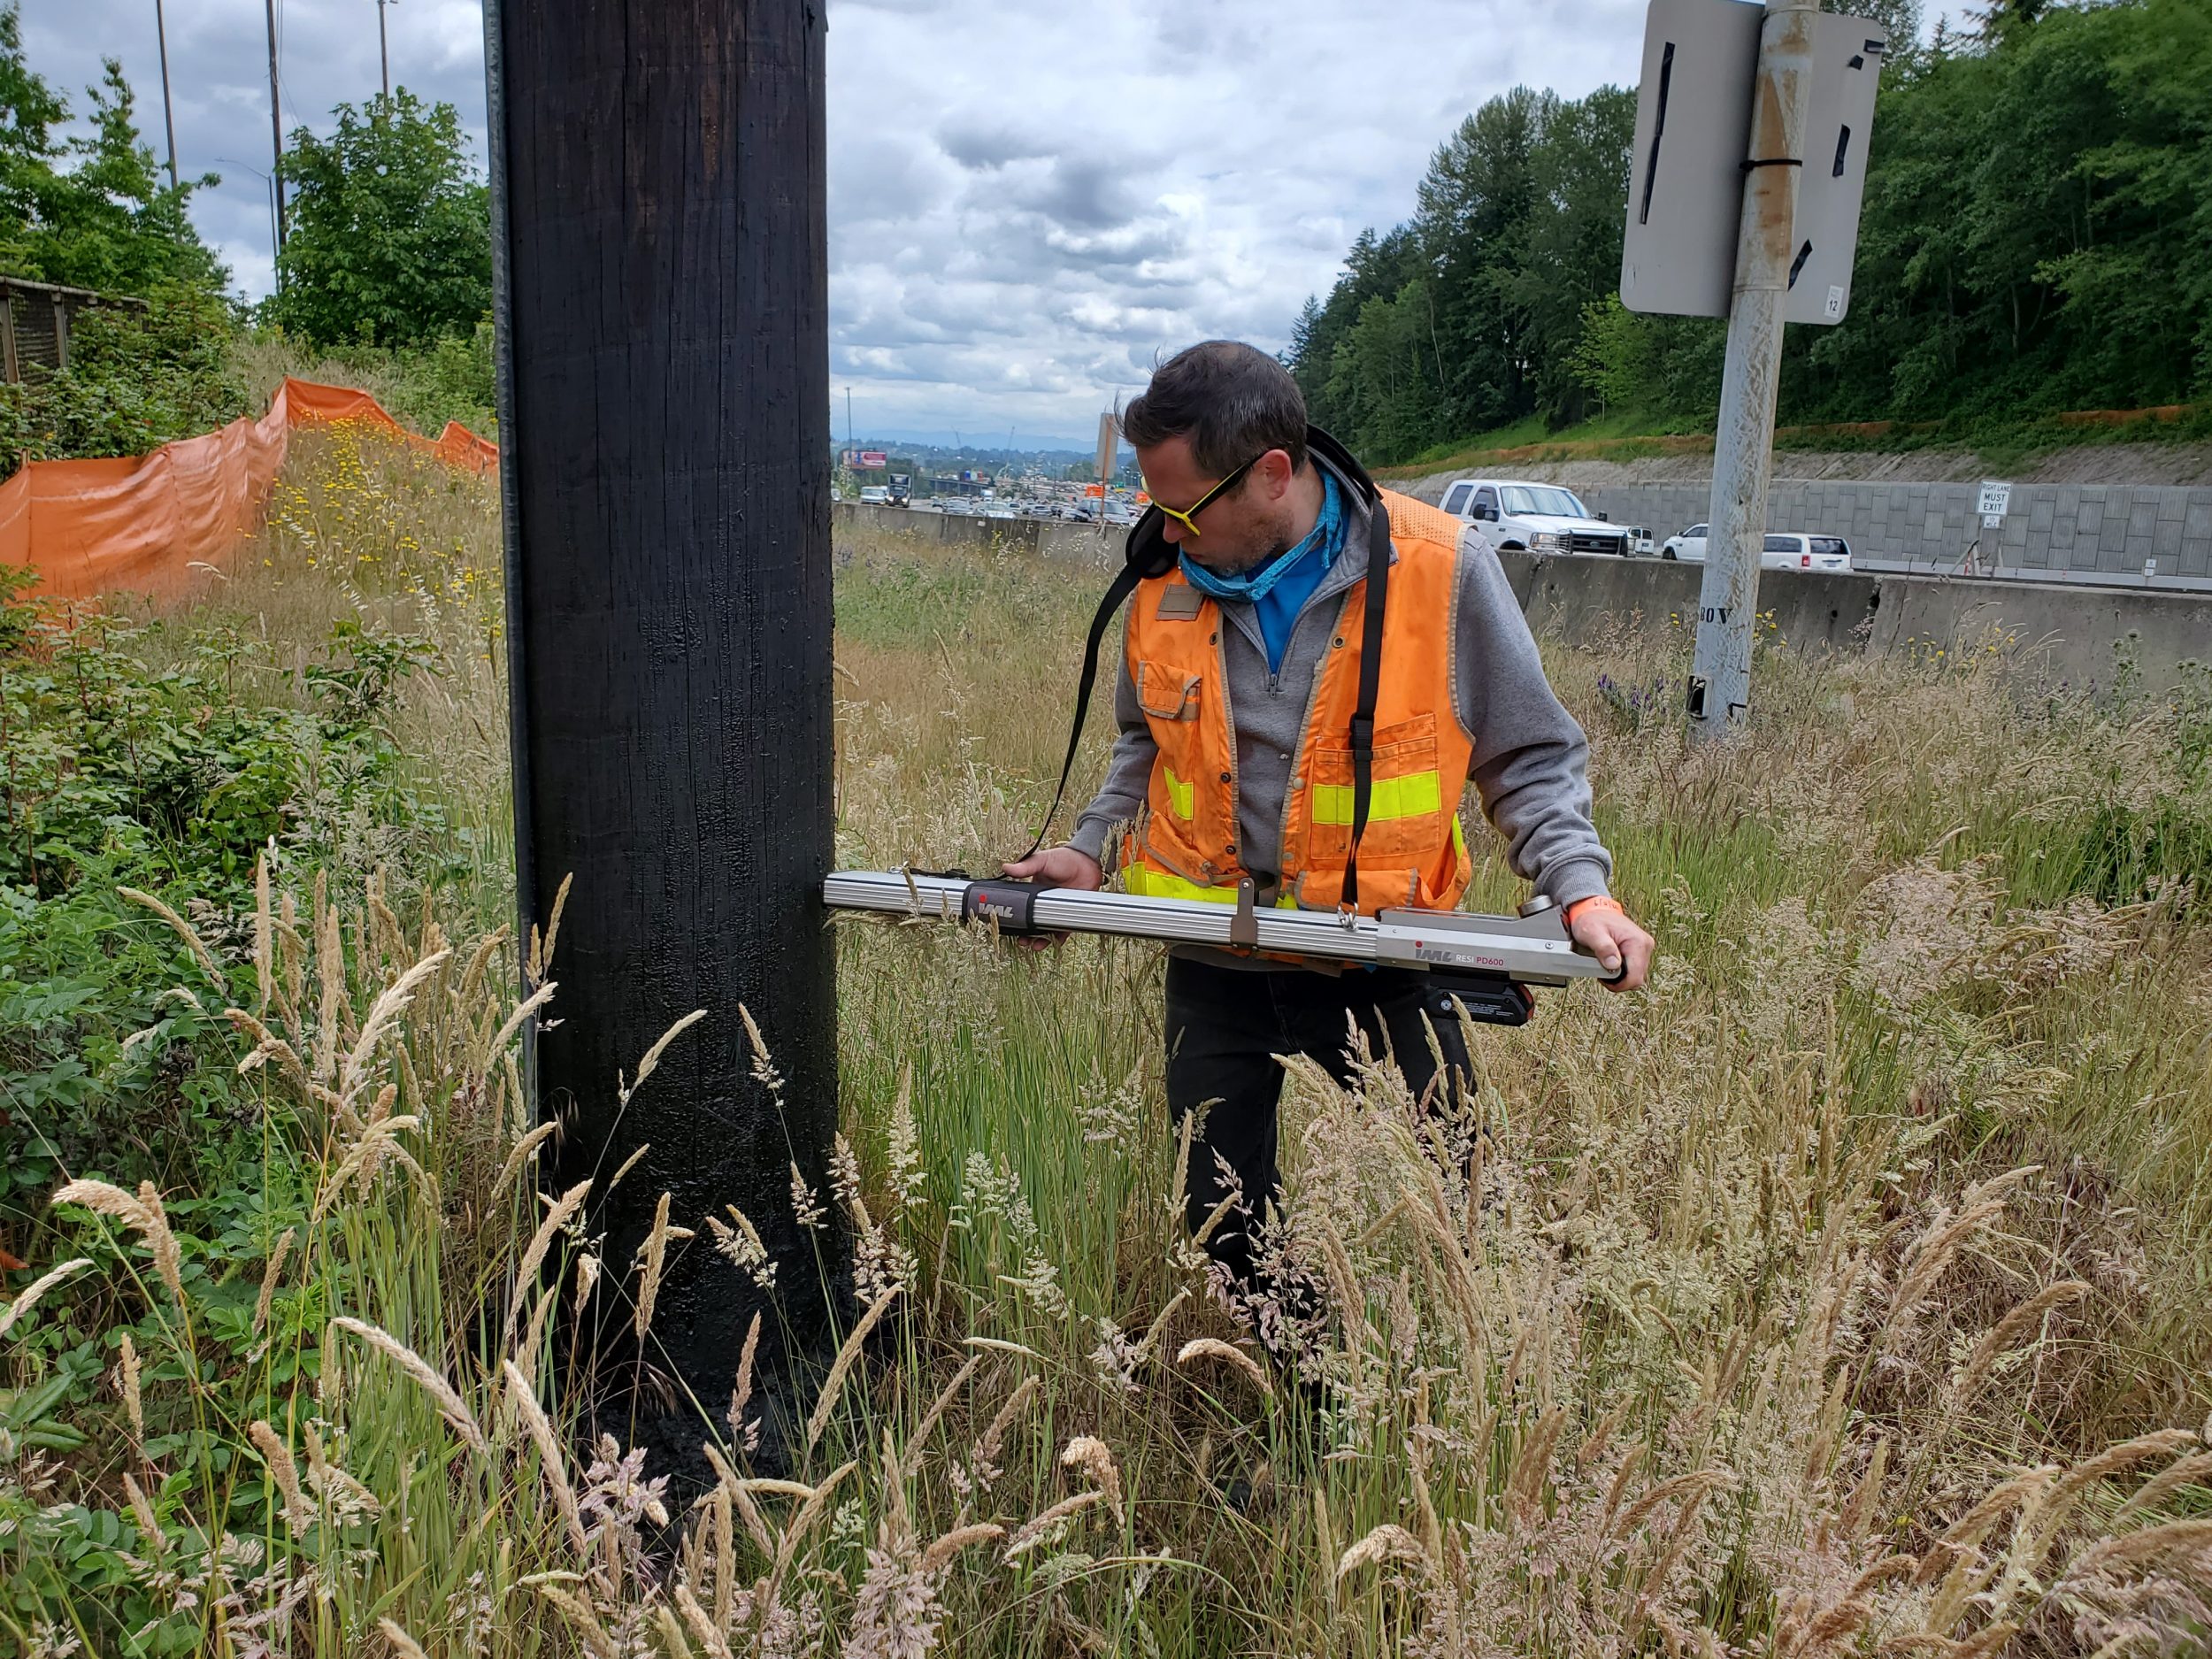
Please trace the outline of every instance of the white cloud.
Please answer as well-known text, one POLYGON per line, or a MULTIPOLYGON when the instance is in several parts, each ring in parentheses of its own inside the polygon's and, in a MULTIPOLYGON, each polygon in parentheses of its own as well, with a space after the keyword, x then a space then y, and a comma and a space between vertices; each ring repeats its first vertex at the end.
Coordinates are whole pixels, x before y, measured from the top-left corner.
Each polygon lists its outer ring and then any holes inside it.
MULTIPOLYGON (((1311 0, 1141 0, 1112 6, 1058 7, 987 0, 832 0, 828 36, 831 364, 840 422, 848 384, 860 430, 1004 428, 1087 445, 1098 408, 1140 389, 1157 354, 1201 337, 1232 334, 1279 349, 1305 296, 1328 287, 1354 234, 1404 218, 1430 154, 1464 113, 1520 81, 1573 96, 1634 76, 1643 17, 1639 0, 1404 0, 1383 12, 1311 0)), ((265 173, 270 145, 263 0, 171 0, 166 9, 180 169, 227 175, 196 203, 196 219, 249 293, 266 292, 272 271, 265 173)), ((79 103, 102 55, 119 55, 138 93, 142 127, 160 151, 160 94, 150 0, 27 0, 23 28, 32 64, 79 103)), ((326 128, 332 104, 372 95, 379 83, 374 0, 285 0, 283 80, 287 119, 326 128)), ((395 82, 456 105, 483 156, 481 19, 476 0, 400 0, 388 11, 395 82)))

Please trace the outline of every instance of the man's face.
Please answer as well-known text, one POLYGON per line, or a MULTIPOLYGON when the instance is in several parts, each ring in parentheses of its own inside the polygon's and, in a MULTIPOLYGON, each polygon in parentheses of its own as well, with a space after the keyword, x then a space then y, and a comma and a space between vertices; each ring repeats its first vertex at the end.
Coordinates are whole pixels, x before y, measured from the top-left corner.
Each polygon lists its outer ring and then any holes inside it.
MULTIPOLYGON (((1199 534, 1194 536, 1173 517, 1164 519, 1164 537, 1208 569, 1225 577, 1257 568, 1292 544, 1286 534, 1291 517, 1288 492, 1292 473, 1288 453, 1275 449, 1263 454, 1237 483, 1207 503, 1194 519, 1199 534)), ((1177 436, 1135 451, 1147 491, 1159 504, 1187 512, 1222 480, 1220 475, 1207 472, 1194 462, 1187 437, 1177 436)))

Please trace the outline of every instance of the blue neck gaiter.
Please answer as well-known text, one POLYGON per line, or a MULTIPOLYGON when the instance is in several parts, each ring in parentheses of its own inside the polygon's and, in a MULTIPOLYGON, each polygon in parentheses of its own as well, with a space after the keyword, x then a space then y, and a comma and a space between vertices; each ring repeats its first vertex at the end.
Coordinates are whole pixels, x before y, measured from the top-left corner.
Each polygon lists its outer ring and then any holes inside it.
POLYGON ((1256 603, 1268 595, 1287 573, 1319 551, 1318 572, 1325 572, 1344 544, 1344 529, 1340 495, 1333 477, 1323 470, 1324 502, 1313 528, 1301 541, 1260 567, 1231 575, 1217 574, 1191 558, 1186 551, 1179 551, 1181 571, 1191 585, 1217 600, 1256 603))
POLYGON ((1323 470, 1324 500, 1313 529, 1299 543, 1257 569, 1226 577, 1212 572, 1185 556, 1179 560, 1182 572, 1191 585, 1217 600, 1239 600, 1252 603, 1266 650, 1271 675, 1279 672, 1299 614, 1343 549, 1347 536, 1340 490, 1333 477, 1323 470))

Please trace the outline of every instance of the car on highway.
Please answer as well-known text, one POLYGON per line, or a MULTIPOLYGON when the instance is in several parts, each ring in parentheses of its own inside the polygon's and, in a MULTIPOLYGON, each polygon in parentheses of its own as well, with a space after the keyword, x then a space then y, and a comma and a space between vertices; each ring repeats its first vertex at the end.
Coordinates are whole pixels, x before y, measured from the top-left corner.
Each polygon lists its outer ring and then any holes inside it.
POLYGON ((1623 526, 1627 541, 1622 551, 1627 556, 1649 557, 1656 555, 1657 546, 1649 527, 1639 525, 1623 526))
POLYGON ((1562 487, 1516 480, 1467 479, 1453 481, 1443 495, 1442 509, 1464 521, 1479 525, 1499 550, 1524 550, 1542 554, 1622 555, 1629 549, 1624 528, 1595 517, 1574 493, 1562 487))
MULTIPOLYGON (((1763 539, 1760 561, 1762 570, 1795 570, 1832 573, 1847 572, 1854 567, 1849 543, 1841 537, 1804 533, 1769 533, 1763 539)), ((1665 541, 1660 550, 1661 559, 1702 563, 1707 554, 1709 525, 1698 524, 1665 541)))
POLYGON ((890 492, 887 487, 878 486, 868 486, 862 488, 859 493, 859 501, 864 504, 887 505, 891 503, 890 492))
POLYGON ((1763 570, 1793 569, 1832 573, 1849 572, 1854 566, 1849 544, 1842 538, 1825 534, 1794 533, 1770 533, 1763 539, 1761 564, 1763 570))

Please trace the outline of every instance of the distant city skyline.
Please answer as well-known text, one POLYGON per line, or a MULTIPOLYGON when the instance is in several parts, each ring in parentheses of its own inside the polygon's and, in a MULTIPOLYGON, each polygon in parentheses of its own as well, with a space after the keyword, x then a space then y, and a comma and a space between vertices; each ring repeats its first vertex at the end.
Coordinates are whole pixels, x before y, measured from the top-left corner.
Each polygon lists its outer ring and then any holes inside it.
MULTIPOLYGON (((1203 7, 1145 0, 1099 10, 919 0, 829 0, 830 381, 841 436, 844 387, 853 387, 856 415, 884 432, 1018 430, 1086 450, 1099 411, 1141 391, 1157 357, 1202 337, 1232 336, 1280 351, 1305 296, 1328 289, 1355 235, 1406 218, 1432 150, 1481 102, 1523 82, 1572 97, 1636 76, 1644 7, 1640 0, 1562 0, 1537 8, 1495 0, 1403 0, 1386 30, 1345 27, 1342 10, 1317 0, 1244 0, 1203 7)), ((168 0, 166 15, 180 173, 224 176, 193 202, 193 219, 251 299, 273 283, 267 188, 271 144, 265 0, 168 0)), ((21 19, 29 63, 82 113, 104 56, 119 57, 138 99, 138 125, 159 159, 165 150, 153 0, 31 0, 21 19)), ((375 0, 283 0, 279 8, 285 125, 328 130, 332 106, 375 96, 380 78, 375 0)), ((480 0, 403 0, 388 12, 393 84, 457 107, 480 166, 486 152, 480 0)), ((1967 6, 1929 6, 1926 19, 1961 24, 1967 6)))

